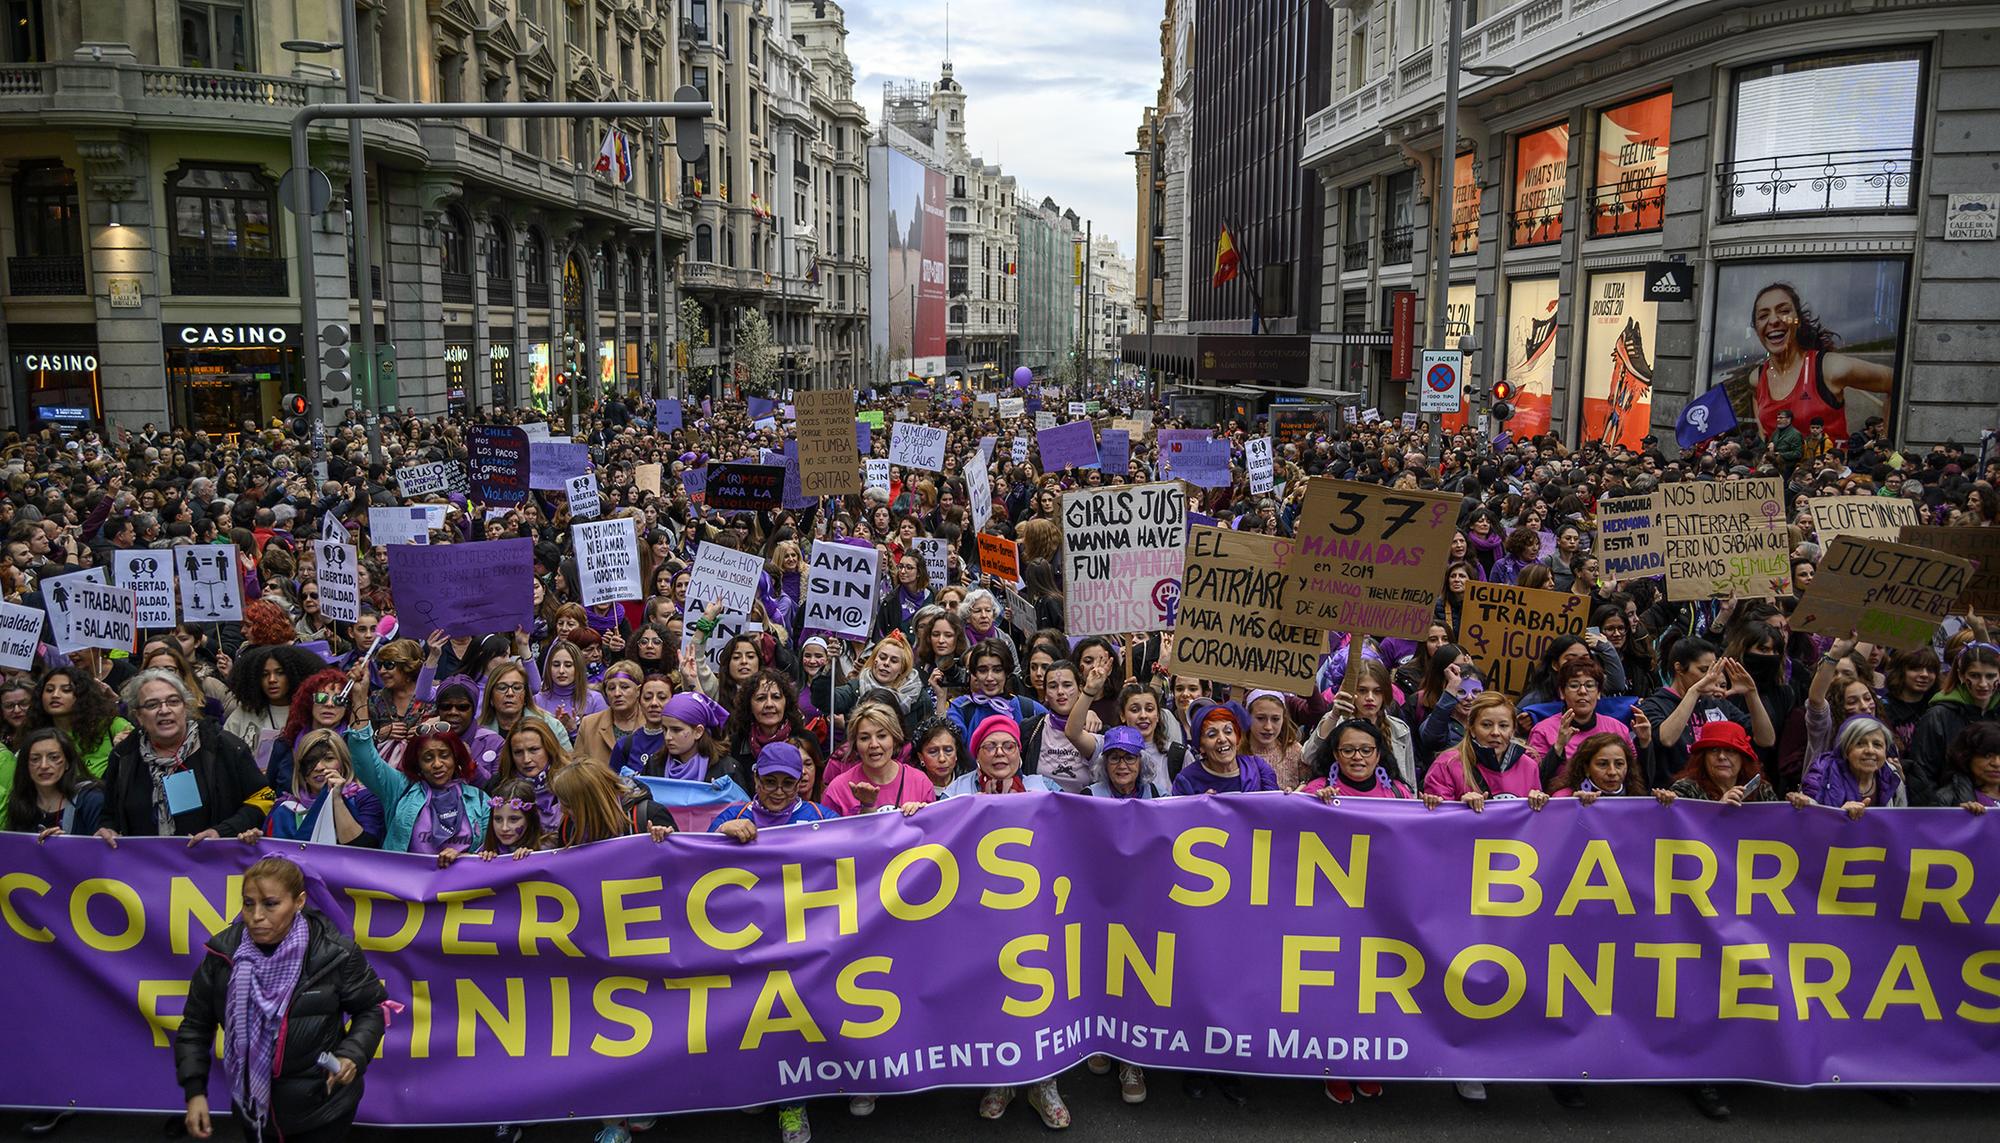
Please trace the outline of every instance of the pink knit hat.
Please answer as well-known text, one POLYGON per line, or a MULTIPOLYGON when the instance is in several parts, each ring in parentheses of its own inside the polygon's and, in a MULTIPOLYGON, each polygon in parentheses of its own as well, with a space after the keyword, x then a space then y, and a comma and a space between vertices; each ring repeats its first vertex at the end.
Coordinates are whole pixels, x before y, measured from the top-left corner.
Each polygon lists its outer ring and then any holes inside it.
POLYGON ((970 752, 976 757, 983 742, 996 733, 1004 734, 1019 743, 1021 738, 1021 731, 1019 725, 1013 718, 1003 715, 988 715, 973 732, 969 744, 970 752))

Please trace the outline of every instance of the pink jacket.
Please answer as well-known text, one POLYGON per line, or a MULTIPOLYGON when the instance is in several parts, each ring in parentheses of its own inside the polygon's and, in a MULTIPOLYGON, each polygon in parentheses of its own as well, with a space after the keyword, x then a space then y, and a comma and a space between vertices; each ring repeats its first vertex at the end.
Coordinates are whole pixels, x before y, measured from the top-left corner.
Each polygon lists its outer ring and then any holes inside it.
MULTIPOLYGON (((1538 768, 1554 748, 1567 711, 1535 723, 1528 737, 1525 760, 1538 768)), ((1570 738, 1568 745, 1570 750, 1591 735, 1602 733, 1616 733, 1625 743, 1632 759, 1636 760, 1639 756, 1629 727, 1623 722, 1600 713, 1595 716, 1595 724, 1586 732, 1577 733, 1570 738)))
MULTIPOLYGON (((1498 772, 1482 767, 1478 767, 1489 795, 1508 795, 1522 797, 1541 788, 1539 768, 1523 756, 1505 771, 1498 772)), ((1423 784, 1424 792, 1434 794, 1446 800, 1458 800, 1475 788, 1464 783, 1458 748, 1454 748, 1439 755, 1426 772, 1423 784)))

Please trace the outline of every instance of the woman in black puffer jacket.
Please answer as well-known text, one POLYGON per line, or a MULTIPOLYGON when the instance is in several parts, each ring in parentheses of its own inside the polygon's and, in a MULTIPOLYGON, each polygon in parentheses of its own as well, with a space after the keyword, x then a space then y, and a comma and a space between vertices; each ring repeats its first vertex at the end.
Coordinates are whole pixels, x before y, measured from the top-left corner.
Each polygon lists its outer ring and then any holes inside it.
POLYGON ((175 1045, 177 1075, 186 1099, 187 1132, 199 1140, 213 1134, 207 1094, 217 1024, 222 1027, 232 1103, 246 1139, 291 1143, 326 1143, 346 1137, 362 1096, 361 1076, 384 1035, 386 991, 360 950, 321 913, 306 910, 304 876, 296 864, 272 856, 256 863, 244 873, 242 917, 210 939, 192 980, 175 1045))

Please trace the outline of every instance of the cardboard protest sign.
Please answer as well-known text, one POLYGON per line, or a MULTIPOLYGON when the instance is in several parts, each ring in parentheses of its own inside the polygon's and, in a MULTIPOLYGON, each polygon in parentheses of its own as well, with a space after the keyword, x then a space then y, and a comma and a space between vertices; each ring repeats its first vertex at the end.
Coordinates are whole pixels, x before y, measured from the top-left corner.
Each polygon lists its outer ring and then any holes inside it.
POLYGON ((509 426, 470 426, 464 432, 469 457, 467 464, 471 499, 491 505, 523 503, 529 495, 530 442, 521 428, 509 426))
POLYGON ((1245 442, 1246 469, 1251 493, 1261 495, 1272 491, 1275 481, 1275 473, 1272 440, 1264 437, 1250 437, 1245 442))
POLYGON ((1669 600, 1697 600, 1733 595, 1743 598, 1767 598, 1790 593, 1790 540, 1781 481, 1777 477, 1669 483, 1659 489, 1667 591, 1669 600))
POLYGON ((403 637, 422 639, 437 630, 452 636, 473 636, 533 628, 533 540, 525 537, 460 544, 429 546, 390 546, 388 552, 392 599, 403 637))
POLYGON ((594 473, 583 473, 567 481, 565 492, 572 520, 587 520, 595 518, 601 512, 601 498, 594 473))
POLYGON ((1917 525, 1918 521, 1913 501, 1899 497, 1849 496, 1811 497, 1809 504, 1816 537, 1823 548, 1841 535, 1891 541, 1898 539, 1904 527, 1917 525))
POLYGON ((565 442, 537 441, 529 445, 530 461, 529 486, 535 490, 563 491, 569 480, 591 470, 592 464, 588 445, 565 442))
POLYGON ((1041 470, 1045 473, 1057 473, 1069 468, 1088 469, 1099 467, 1099 458, 1093 425, 1089 420, 1079 420, 1039 431, 1037 437, 1041 470))
POLYGON ((662 465, 658 463, 639 464, 635 469, 634 480, 635 487, 642 493, 660 494, 662 490, 662 465))
POLYGON ((865 641, 871 633, 875 616, 880 554, 873 546, 861 546, 829 541, 813 542, 806 565, 806 587, 802 631, 865 641))
POLYGON ((176 623, 175 575, 171 551, 155 549, 122 549, 116 551, 112 562, 113 578, 117 585, 132 590, 137 598, 136 622, 143 629, 172 628, 176 623))
POLYGON ((392 507, 371 507, 368 511, 370 543, 375 547, 388 547, 394 545, 428 545, 430 541, 430 528, 429 515, 419 506, 396 506, 392 507))
POLYGON ((783 465, 737 463, 720 463, 709 466, 706 504, 712 507, 728 510, 774 510, 782 507, 785 473, 783 465))
POLYGON ((796 431, 802 493, 810 498, 857 494, 861 492, 854 398, 852 390, 805 390, 796 395, 796 431))
POLYGON ((917 537, 910 541, 924 563, 929 582, 933 590, 946 584, 948 577, 948 544, 944 539, 917 537))
MULTIPOLYGON (((136 649, 138 627, 136 618, 137 596, 132 590, 106 584, 83 573, 74 573, 50 579, 41 585, 54 643, 58 651, 68 654, 88 648, 129 651, 136 649)), ((89 569, 101 575, 102 569, 89 569)))
POLYGON ((968 460, 962 472, 967 486, 967 496, 974 532, 983 532, 992 515, 993 499, 990 481, 986 465, 979 456, 968 460))
POLYGON ((1599 558, 1602 575, 1620 580, 1661 574, 1665 566, 1665 548, 1658 522, 1660 512, 1658 494, 1619 497, 1599 500, 1597 538, 1593 551, 1599 558))
POLYGON ((691 615, 698 615, 711 602, 722 601, 724 613, 748 615, 755 601, 759 582, 764 570, 763 558, 753 552, 740 552, 714 542, 704 542, 697 549, 691 571, 685 611, 691 615))
POLYGON ((320 592, 321 615, 328 620, 338 622, 357 622, 361 603, 357 572, 359 561, 357 549, 349 544, 321 541, 313 545, 315 560, 315 580, 320 592))
POLYGON ((1588 620, 1589 597, 1473 580, 1468 582, 1460 620, 1460 644, 1474 659, 1486 687, 1519 696, 1524 691, 1529 675, 1551 642, 1563 635, 1582 635, 1588 620))
POLYGON ((178 547, 172 550, 179 590, 181 618, 189 623, 209 623, 242 620, 242 584, 238 568, 237 550, 232 544, 211 545, 178 547))
POLYGON ((457 462, 448 460, 415 464, 396 470, 395 479, 403 495, 407 497, 442 494, 465 491, 468 483, 465 471, 457 462))
POLYGON ((1021 579, 1018 558, 1018 544, 1014 541, 982 532, 976 535, 981 571, 1009 584, 1019 583, 1021 579))
POLYGON ((1061 508, 1067 631, 1074 636, 1154 631, 1172 626, 1180 584, 1186 531, 1184 498, 1175 484, 1162 482, 1134 486, 1070 492, 1063 497, 1061 508))
POLYGON ((1971 608, 1985 615, 2000 614, 2000 528, 1933 526, 1911 526, 1901 529, 1900 542, 1964 558, 1972 563, 1973 571, 1954 606, 1956 612, 1971 608))
POLYGON ((319 538, 323 540, 341 543, 352 543, 352 537, 346 527, 334 513, 329 512, 322 516, 319 538))
POLYGON ((1199 525, 1189 530, 1182 590, 1178 603, 1172 651, 1173 671, 1206 681, 1299 694, 1314 691, 1319 663, 1329 647, 1326 632, 1293 619, 1302 607, 1295 596, 1301 580, 1290 568, 1295 557, 1292 544, 1281 538, 1199 525))
POLYGON ((893 465, 942 473, 949 434, 947 429, 920 424, 913 421, 897 421, 892 430, 889 458, 893 465))
POLYGON ((1950 614, 1972 576, 1974 568, 1968 559, 1924 548, 1849 535, 1834 539, 1792 617, 1793 629, 1842 638, 1851 632, 1860 640, 1902 651, 1930 644, 1942 620, 1950 614))
POLYGON ((1381 486, 1315 478, 1308 482, 1296 535, 1295 574, 1303 579, 1293 597, 1296 618, 1324 630, 1421 640, 1432 622, 1436 597, 1442 586, 1460 502, 1458 494, 1389 489, 1381 486))
POLYGON ((644 598, 635 521, 628 516, 573 524, 571 529, 580 589, 585 606, 644 598))
POLYGON ((32 669, 43 629, 43 614, 40 610, 24 605, 0 602, 0 668, 19 670, 32 669))

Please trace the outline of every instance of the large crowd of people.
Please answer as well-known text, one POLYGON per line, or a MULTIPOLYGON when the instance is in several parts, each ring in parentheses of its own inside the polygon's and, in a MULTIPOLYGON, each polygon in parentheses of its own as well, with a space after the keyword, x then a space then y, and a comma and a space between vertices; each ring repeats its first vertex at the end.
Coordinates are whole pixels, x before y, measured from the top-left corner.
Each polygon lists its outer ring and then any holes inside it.
MULTIPOLYGON (((1314 691, 1244 690, 1174 673, 1173 630, 1073 639, 1066 633, 1060 501, 1065 490, 1158 479, 1152 436, 1134 434, 1129 471, 1043 471, 1012 459, 990 404, 932 394, 917 416, 951 432, 943 473, 893 469, 889 486, 795 510, 725 513, 690 499, 681 471, 784 448, 783 418, 757 428, 740 404, 689 405, 683 430, 658 433, 648 400, 610 399, 566 429, 591 448, 605 513, 636 521, 645 597, 586 607, 563 495, 543 492, 504 510, 447 495, 433 545, 522 537, 534 541, 533 625, 512 631, 391 638, 363 662, 396 598, 384 551, 368 538, 368 508, 407 503, 392 474, 416 462, 464 460, 466 417, 385 417, 380 464, 356 424, 329 432, 329 478, 315 483, 310 444, 269 426, 218 439, 184 430, 17 436, 0 456, 0 594, 37 607, 45 579, 107 563, 116 549, 231 543, 245 595, 241 621, 147 630, 131 653, 43 649, 35 668, 0 681, 0 779, 8 830, 104 838, 174 835, 195 843, 290 838, 457 860, 506 859, 638 833, 666 840, 675 821, 639 778, 731 779, 744 794, 711 828, 746 845, 770 828, 836 816, 918 813, 940 798, 1038 792, 1110 799, 1286 791, 1319 798, 1418 798, 1428 805, 1626 797, 1827 807, 1850 815, 1940 805, 1982 814, 2000 799, 2000 655, 1980 614, 1953 616, 1931 644, 1894 650, 1791 627, 1795 597, 1669 601, 1659 579, 1610 580, 1595 553, 1598 502, 1676 482, 1778 476, 1794 498, 1861 494, 1909 499, 1923 522, 1977 529, 2000 521, 2000 465, 1954 444, 1899 454, 1876 422, 1809 459, 1764 446, 1751 429, 1688 455, 1567 447, 1558 439, 1454 434, 1428 459, 1422 429, 1332 419, 1278 449, 1272 492, 1252 495, 1242 447, 1261 425, 1221 424, 1235 461, 1230 488, 1185 488, 1189 507, 1242 531, 1290 535, 1311 477, 1446 491, 1462 497, 1452 557, 1424 640, 1332 638, 1314 691), (1466 585, 1475 580, 1541 587, 1588 598, 1588 631, 1551 641, 1516 694, 1489 683, 1460 639, 1466 585), (879 613, 865 642, 805 629, 802 555, 829 541, 872 545, 883 555, 879 613), (717 608, 685 609, 694 550, 705 543, 759 554, 767 569, 743 631, 713 648, 717 608), (331 516, 360 544, 360 621, 332 623, 322 612, 311 547, 331 516), (992 433, 990 531, 1019 542, 1020 583, 1000 586, 981 574, 963 465, 992 433), (934 580, 918 540, 945 541, 947 576, 934 580), (201 791, 192 806, 168 793, 189 772, 201 791), (639 466, 656 464, 660 490, 641 490, 639 466)), ((263 989, 264 960, 340 958, 334 935, 293 920, 297 871, 261 867, 241 974, 263 989)), ((311 1137, 326 1118, 285 1119, 303 1081, 353 1080, 381 1030, 352 1032, 333 1067, 287 1049, 267 1090, 243 1097, 311 1137)), ((1072 1120, 1054 1080, 982 1092, 977 1114, 999 1119, 1018 1094, 1050 1129, 1072 1120)), ((231 1005, 268 1021, 269 996, 236 997, 227 979, 199 984, 188 1017, 198 1029, 231 1005)), ((181 1034, 190 1130, 207 1133, 206 1048, 181 1034)), ((1824 550, 1803 509, 1792 527, 1794 582, 1807 585, 1824 550)), ((1086 1071, 1115 1077, 1125 1102, 1149 1098, 1142 1069, 1099 1056, 1086 1071)), ((1243 1087, 1228 1075, 1187 1075, 1187 1095, 1242 1100, 1243 1087)), ((1324 1086, 1336 1105, 1383 1094, 1379 1084, 1332 1079, 1324 1086)), ((785 1143, 810 1138, 804 1106, 779 1110, 785 1143)), ((1729 1116, 1721 1089, 1689 1089, 1704 1115, 1729 1116)), ((598 1143, 626 1143, 644 1121, 604 1123, 598 1143)), ((549 419, 530 411, 490 411, 479 424, 549 419)), ((892 395, 860 406, 907 416, 908 398, 892 395)), ((1183 425, 1164 408, 1138 403, 1156 429, 1183 425)))

